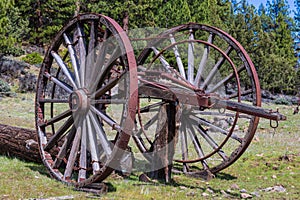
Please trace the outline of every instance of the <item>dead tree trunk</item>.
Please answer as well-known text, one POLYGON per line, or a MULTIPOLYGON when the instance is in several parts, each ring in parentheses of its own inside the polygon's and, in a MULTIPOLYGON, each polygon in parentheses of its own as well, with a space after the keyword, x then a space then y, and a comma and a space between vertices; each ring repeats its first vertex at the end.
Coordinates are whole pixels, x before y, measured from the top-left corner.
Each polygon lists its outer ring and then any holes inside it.
POLYGON ((4 125, 0 124, 0 154, 5 155, 16 157, 24 160, 34 162, 41 163, 40 154, 39 155, 38 144, 36 138, 36 131, 32 130, 4 125))

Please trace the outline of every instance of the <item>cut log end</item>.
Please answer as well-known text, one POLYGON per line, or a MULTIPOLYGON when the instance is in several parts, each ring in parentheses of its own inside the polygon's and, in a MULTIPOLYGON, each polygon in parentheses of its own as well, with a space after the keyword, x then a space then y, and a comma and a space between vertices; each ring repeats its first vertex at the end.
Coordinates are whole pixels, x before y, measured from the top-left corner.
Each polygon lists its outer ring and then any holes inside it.
POLYGON ((16 127, 0 124, 0 153, 1 155, 5 155, 11 157, 15 157, 23 160, 32 162, 41 163, 42 161, 40 157, 37 140, 36 137, 36 132, 37 131, 28 129, 16 127))

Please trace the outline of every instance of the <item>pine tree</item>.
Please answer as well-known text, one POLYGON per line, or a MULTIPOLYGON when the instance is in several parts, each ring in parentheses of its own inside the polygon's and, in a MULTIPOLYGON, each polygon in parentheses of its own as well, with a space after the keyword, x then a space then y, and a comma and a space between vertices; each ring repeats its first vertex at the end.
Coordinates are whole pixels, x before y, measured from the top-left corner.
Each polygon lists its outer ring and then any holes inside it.
POLYGON ((5 54, 9 53, 9 49, 13 46, 16 41, 14 37, 12 37, 9 33, 8 27, 9 22, 9 18, 7 15, 7 14, 12 7, 13 9, 13 1, 11 0, 2 0, 4 1, 0 1, 0 11, 1 9, 0 18, 0 53, 5 54))
POLYGON ((33 43, 42 47, 45 43, 49 43, 54 36, 57 32, 64 24, 67 20, 74 16, 76 8, 75 0, 48 1, 44 0, 16 0, 16 7, 18 7, 24 19, 28 19, 28 23, 29 23, 28 27, 30 30, 28 37, 29 42, 33 43))
POLYGON ((272 0, 272 2, 268 1, 267 4, 266 15, 269 19, 263 22, 264 30, 272 44, 271 44, 269 48, 265 48, 265 53, 270 56, 266 58, 266 63, 267 67, 271 68, 268 73, 264 72, 264 74, 260 68, 260 73, 264 75, 260 77, 263 79, 263 85, 269 89, 274 92, 291 93, 295 91, 295 87, 296 73, 294 68, 296 61, 294 54, 293 45, 293 40, 291 32, 293 23, 292 19, 289 15, 289 8, 287 2, 284 0, 272 0))
POLYGON ((226 31, 227 29, 227 22, 229 22, 230 12, 231 3, 229 1, 219 0, 205 0, 199 1, 189 0, 188 3, 190 8, 191 16, 192 21, 193 21, 210 25, 217 27, 226 31))
POLYGON ((27 26, 28 24, 19 11, 19 10, 15 5, 15 4, 14 0, 5 0, 0 2, 0 11, 1 9, 0 18, 0 54, 6 54, 19 55, 23 53, 23 52, 20 47, 21 46, 20 44, 25 36, 28 32, 27 26))
POLYGON ((294 13, 295 28, 294 31, 294 39, 295 43, 294 45, 296 57, 298 58, 298 60, 296 68, 300 68, 300 0, 295 0, 294 3, 296 11, 294 13))
POLYGON ((191 21, 191 12, 190 7, 187 0, 164 0, 161 9, 159 9, 159 13, 157 17, 157 23, 160 27, 169 28, 182 24, 187 23, 191 21))
POLYGON ((295 0, 294 3, 296 11, 294 13, 295 28, 293 34, 294 32, 294 46, 296 58, 297 58, 296 71, 297 74, 295 84, 299 95, 300 87, 300 0, 295 0))

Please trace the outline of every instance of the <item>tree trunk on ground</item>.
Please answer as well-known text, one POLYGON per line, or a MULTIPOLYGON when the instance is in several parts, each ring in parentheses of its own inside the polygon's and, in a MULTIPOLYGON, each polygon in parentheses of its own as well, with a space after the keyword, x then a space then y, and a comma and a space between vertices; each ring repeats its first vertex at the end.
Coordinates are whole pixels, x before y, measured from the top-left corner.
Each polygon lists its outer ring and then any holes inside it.
POLYGON ((42 162, 40 157, 37 140, 36 139, 36 131, 22 128, 14 127, 6 125, 0 124, 0 154, 2 155, 6 155, 15 157, 28 161, 40 163, 42 162))

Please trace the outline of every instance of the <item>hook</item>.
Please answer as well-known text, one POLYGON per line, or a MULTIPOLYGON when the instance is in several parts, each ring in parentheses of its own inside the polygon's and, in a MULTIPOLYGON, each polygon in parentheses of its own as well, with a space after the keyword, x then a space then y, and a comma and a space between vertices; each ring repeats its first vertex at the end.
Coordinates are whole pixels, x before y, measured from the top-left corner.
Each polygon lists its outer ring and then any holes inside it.
POLYGON ((224 114, 226 110, 225 108, 219 108, 218 111, 220 114, 224 114))
POLYGON ((274 120, 270 120, 270 127, 275 129, 278 128, 278 124, 279 126, 277 119, 276 121, 274 120), (275 121, 276 122, 274 126, 272 122, 273 121, 275 121))

